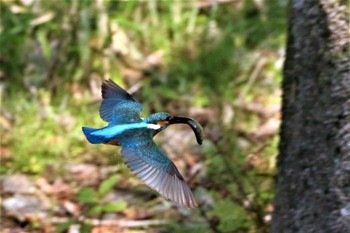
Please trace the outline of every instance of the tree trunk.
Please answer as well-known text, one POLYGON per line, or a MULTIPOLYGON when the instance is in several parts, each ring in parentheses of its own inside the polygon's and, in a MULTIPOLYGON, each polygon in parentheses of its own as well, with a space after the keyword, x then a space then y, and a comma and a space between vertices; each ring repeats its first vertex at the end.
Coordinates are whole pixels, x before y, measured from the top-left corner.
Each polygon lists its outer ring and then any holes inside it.
POLYGON ((284 71, 282 121, 281 132, 280 152, 277 163, 278 167, 273 219, 271 233, 343 233, 350 232, 350 68, 350 55, 349 14, 348 1, 340 0, 291 0, 289 8, 289 22, 287 48, 284 71))

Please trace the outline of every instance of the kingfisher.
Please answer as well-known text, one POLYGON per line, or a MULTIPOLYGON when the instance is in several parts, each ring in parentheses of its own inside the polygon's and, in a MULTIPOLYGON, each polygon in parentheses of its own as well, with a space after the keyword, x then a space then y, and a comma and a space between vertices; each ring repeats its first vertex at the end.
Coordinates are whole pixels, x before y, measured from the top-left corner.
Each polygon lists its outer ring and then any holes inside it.
POLYGON ((151 188, 159 193, 164 197, 183 207, 193 208, 198 205, 189 187, 175 165, 159 147, 153 142, 153 137, 172 124, 188 124, 192 129, 195 135, 198 144, 202 144, 203 138, 203 129, 201 125, 193 119, 174 116, 169 113, 163 112, 154 113, 145 118, 140 118, 140 113, 143 109, 142 104, 137 101, 125 90, 111 80, 105 80, 102 85, 102 96, 103 100, 100 107, 99 112, 101 118, 109 124, 105 127, 99 128, 82 127, 82 130, 89 142, 93 144, 108 144, 122 147, 121 154, 125 163, 131 171, 147 185, 151 188))

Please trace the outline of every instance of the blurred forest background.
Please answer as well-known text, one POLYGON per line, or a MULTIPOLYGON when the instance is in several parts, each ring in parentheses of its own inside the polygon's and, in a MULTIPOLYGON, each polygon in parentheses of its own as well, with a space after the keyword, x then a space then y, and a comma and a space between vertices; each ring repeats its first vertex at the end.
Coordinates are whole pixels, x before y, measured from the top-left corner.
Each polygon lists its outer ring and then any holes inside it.
POLYGON ((157 1, 127 1, 79 0, 67 1, 1 0, 0 75, 1 113, 0 117, 1 137, 1 232, 216 232, 267 232, 271 221, 274 176, 277 151, 281 96, 280 86, 285 43, 287 0, 157 1), (109 78, 124 87, 144 105, 144 117, 153 112, 166 111, 175 115, 195 118, 204 126, 205 138, 203 145, 198 147, 190 127, 172 126, 155 138, 184 175, 195 195, 200 206, 194 210, 176 207, 146 186, 129 171, 120 158, 118 147, 88 144, 81 130, 82 126, 102 127, 106 124, 99 117, 98 110, 101 99, 100 86, 103 80, 109 78))

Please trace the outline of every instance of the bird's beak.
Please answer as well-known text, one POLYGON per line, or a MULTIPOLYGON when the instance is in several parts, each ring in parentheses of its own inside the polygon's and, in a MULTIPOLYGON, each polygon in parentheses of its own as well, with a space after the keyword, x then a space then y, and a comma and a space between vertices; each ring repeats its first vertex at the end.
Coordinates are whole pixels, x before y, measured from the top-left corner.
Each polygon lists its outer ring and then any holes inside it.
POLYGON ((203 129, 201 125, 196 121, 192 119, 183 117, 178 117, 174 116, 169 120, 169 124, 187 124, 191 127, 195 134, 198 144, 202 144, 203 138, 203 129))

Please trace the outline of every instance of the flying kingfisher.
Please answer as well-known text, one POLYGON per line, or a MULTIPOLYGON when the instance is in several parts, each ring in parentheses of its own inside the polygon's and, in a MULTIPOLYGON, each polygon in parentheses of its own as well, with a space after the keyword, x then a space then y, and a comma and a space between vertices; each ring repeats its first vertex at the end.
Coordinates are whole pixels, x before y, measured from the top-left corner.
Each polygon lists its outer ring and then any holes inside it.
POLYGON ((111 80, 105 80, 102 85, 102 96, 103 100, 99 110, 100 116, 103 120, 109 123, 108 126, 99 129, 84 127, 82 129, 88 141, 93 144, 101 144, 101 143, 119 146, 122 146, 121 154, 127 166, 147 185, 158 192, 166 198, 171 200, 181 206, 192 208, 197 206, 196 201, 189 187, 180 173, 174 164, 160 149, 152 139, 155 135, 172 124, 177 124, 184 123, 189 125, 194 132, 198 143, 202 145, 203 137, 203 130, 200 124, 195 120, 188 118, 172 116, 171 114, 164 112, 155 113, 146 118, 140 118, 139 114, 144 107, 123 89, 111 80))

